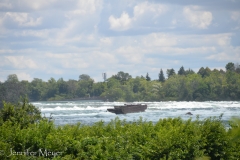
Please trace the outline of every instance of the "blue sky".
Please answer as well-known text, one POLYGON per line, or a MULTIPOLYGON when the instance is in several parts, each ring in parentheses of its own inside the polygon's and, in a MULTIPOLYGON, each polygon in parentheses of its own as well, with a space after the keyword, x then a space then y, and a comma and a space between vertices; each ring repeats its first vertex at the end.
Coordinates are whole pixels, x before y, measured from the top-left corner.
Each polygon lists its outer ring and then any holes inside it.
POLYGON ((108 77, 120 71, 126 72, 133 76, 145 76, 147 72, 152 79, 157 79, 161 67, 165 74, 167 69, 174 68, 176 73, 182 65, 186 69, 190 68, 197 72, 200 67, 208 67, 211 69, 225 69, 225 65, 229 62, 240 63, 240 0, 171 0, 155 0, 150 1, 138 0, 36 0, 0 0, 0 81, 6 81, 8 74, 17 74, 19 80, 27 80, 31 81, 34 78, 39 78, 46 81, 52 77, 56 79, 63 78, 64 80, 73 79, 78 79, 79 75, 83 74, 87 74, 97 82, 103 80, 102 73, 106 72, 108 77))

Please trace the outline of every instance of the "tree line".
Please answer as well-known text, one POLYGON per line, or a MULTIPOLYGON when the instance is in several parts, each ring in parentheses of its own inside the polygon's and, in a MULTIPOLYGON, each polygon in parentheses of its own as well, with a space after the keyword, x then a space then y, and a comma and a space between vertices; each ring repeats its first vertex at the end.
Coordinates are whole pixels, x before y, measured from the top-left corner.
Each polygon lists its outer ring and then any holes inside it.
POLYGON ((88 74, 81 74, 78 80, 69 79, 68 81, 64 81, 63 78, 56 80, 52 77, 47 81, 37 78, 35 78, 30 82, 24 80, 19 82, 17 75, 13 74, 8 76, 7 80, 4 82, 0 82, 0 96, 1 106, 3 101, 10 102, 17 102, 21 96, 23 97, 27 96, 30 101, 64 100, 88 97, 100 97, 106 100, 113 101, 123 101, 127 102, 138 101, 195 101, 218 100, 240 100, 240 66, 231 62, 225 65, 226 71, 216 69, 212 70, 207 67, 201 67, 196 74, 192 69, 185 70, 183 66, 176 72, 174 69, 167 69, 167 79, 165 76, 161 68, 157 80, 151 80, 150 76, 147 72, 146 76, 138 76, 134 78, 128 73, 121 71, 109 78, 104 82, 95 82, 88 74))

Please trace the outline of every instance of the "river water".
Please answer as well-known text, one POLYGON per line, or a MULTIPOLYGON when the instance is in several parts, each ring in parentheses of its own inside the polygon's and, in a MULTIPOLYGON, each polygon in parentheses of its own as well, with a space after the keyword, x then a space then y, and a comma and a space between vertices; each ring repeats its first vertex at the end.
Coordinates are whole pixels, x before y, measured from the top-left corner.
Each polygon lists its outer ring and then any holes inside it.
POLYGON ((56 125, 75 124, 79 122, 86 125, 91 125, 102 120, 107 123, 116 118, 117 117, 122 120, 124 119, 127 121, 133 121, 138 120, 141 116, 144 120, 149 121, 156 122, 160 119, 171 117, 171 118, 180 117, 183 119, 189 119, 190 117, 194 120, 198 114, 200 119, 204 119, 210 117, 218 117, 223 113, 222 120, 227 121, 233 117, 240 117, 240 101, 218 101, 196 102, 177 102, 173 101, 165 102, 135 102, 138 103, 146 104, 149 106, 145 112, 137 113, 133 113, 122 115, 117 115, 113 113, 107 112, 107 108, 112 108, 116 105, 122 105, 126 103, 122 102, 113 102, 91 101, 42 101, 40 102, 33 102, 31 103, 41 110, 43 116, 48 117, 52 116, 56 125), (193 115, 186 115, 187 112, 191 112, 193 115))

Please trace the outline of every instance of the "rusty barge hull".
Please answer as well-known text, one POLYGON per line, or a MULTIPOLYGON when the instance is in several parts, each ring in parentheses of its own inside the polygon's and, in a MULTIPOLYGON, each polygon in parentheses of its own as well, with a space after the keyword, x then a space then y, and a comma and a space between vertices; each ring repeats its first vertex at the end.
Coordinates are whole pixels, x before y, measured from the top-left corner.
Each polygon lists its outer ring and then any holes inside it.
POLYGON ((122 106, 114 106, 114 108, 112 108, 106 109, 110 112, 117 114, 123 114, 132 113, 143 112, 147 109, 147 105, 143 104, 134 104, 126 105, 126 104, 122 106))

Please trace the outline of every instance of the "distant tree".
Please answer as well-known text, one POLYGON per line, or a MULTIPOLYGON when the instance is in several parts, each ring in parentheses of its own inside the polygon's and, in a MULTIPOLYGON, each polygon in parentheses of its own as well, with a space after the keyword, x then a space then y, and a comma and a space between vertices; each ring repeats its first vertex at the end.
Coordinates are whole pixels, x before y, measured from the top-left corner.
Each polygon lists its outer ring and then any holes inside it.
POLYGON ((171 69, 167 69, 167 73, 168 77, 169 78, 174 75, 176 74, 174 69, 173 68, 171 69))
POLYGON ((93 86, 93 96, 100 96, 107 88, 107 84, 103 82, 98 82, 100 83, 94 83, 93 86))
POLYGON ((161 68, 159 75, 159 80, 160 82, 164 82, 165 81, 165 77, 163 72, 161 68))
POLYGON ((48 81, 47 86, 47 91, 44 96, 45 96, 46 99, 53 97, 57 94, 58 94, 58 88, 57 83, 55 79, 51 77, 48 81))
POLYGON ((24 83, 20 83, 16 74, 12 74, 10 75, 9 75, 6 81, 2 84, 3 86, 1 87, 3 92, 4 91, 5 91, 4 95, 4 99, 0 100, 2 101, 13 102, 15 103, 18 102, 19 99, 22 95, 22 97, 26 95, 27 94, 26 89, 24 83))
POLYGON ((234 63, 230 62, 225 66, 225 67, 227 71, 234 71, 235 69, 234 63))
POLYGON ((0 82, 0 108, 2 108, 3 104, 3 100, 5 100, 6 92, 6 88, 3 83, 0 82))
POLYGON ((185 71, 186 76, 187 75, 190 74, 194 74, 195 72, 191 69, 189 67, 189 69, 185 71))
POLYGON ((198 72, 198 74, 200 74, 203 78, 209 76, 211 72, 210 68, 206 67, 205 69, 202 67, 201 67, 198 72))
POLYGON ((47 87, 44 87, 46 84, 42 79, 34 78, 30 84, 29 98, 32 100, 36 101, 43 100, 42 97, 43 99, 43 94, 46 88, 47 90, 47 87))
POLYGON ((235 65, 235 71, 238 73, 240 73, 240 66, 237 62, 235 65))
POLYGON ((203 77, 204 77, 205 71, 204 67, 201 67, 197 73, 201 75, 203 77))
POLYGON ((67 94, 68 90, 68 86, 66 81, 63 80, 63 78, 60 78, 57 82, 58 89, 60 94, 67 94))
POLYGON ((146 75, 146 79, 147 81, 151 81, 151 77, 150 79, 148 72, 146 75))
POLYGON ((122 71, 119 72, 115 75, 112 76, 112 78, 114 78, 118 80, 123 84, 127 83, 125 82, 132 78, 132 76, 128 73, 126 73, 122 71))
POLYGON ((19 82, 18 78, 16 74, 10 74, 12 75, 8 75, 8 77, 6 81, 7 82, 18 83, 19 82))
POLYGON ((208 67, 206 67, 205 70, 205 76, 210 76, 211 72, 211 69, 208 67))
POLYGON ((185 75, 185 70, 183 66, 179 69, 178 74, 179 75, 185 75))
POLYGON ((221 69, 220 70, 219 72, 222 74, 225 74, 225 71, 221 69))
POLYGON ((71 98, 75 98, 77 89, 78 87, 78 81, 71 79, 67 81, 68 91, 68 96, 71 98))
POLYGON ((89 75, 85 74, 81 74, 79 77, 79 81, 86 80, 86 81, 91 79, 89 75))

